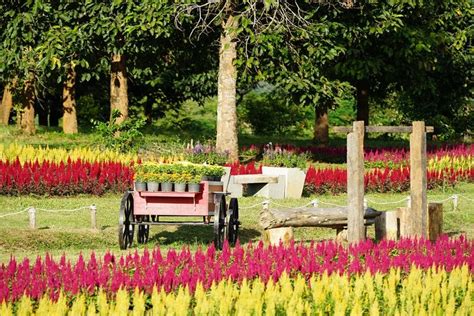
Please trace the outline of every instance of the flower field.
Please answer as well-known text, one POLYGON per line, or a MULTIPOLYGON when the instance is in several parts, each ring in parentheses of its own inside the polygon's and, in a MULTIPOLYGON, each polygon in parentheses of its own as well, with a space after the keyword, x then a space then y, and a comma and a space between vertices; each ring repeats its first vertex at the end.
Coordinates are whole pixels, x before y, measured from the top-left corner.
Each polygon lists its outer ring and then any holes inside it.
MULTIPOLYGON (((20 195, 27 194, 50 195, 71 195, 84 193, 100 195, 109 192, 120 193, 132 187, 133 173, 131 166, 138 161, 137 156, 110 151, 102 151, 84 148, 67 151, 62 149, 35 148, 31 146, 10 145, 6 147, 0 144, 0 195, 20 195)), ((410 172, 407 161, 409 153, 405 149, 366 150, 366 168, 365 183, 367 192, 403 192, 409 190, 410 172)), ((429 189, 454 187, 458 182, 474 182, 474 145, 460 145, 430 150, 429 155, 427 177, 429 189)), ((337 194, 346 192, 346 169, 342 167, 328 167, 320 168, 315 164, 308 167, 304 191, 308 194, 337 194)), ((261 164, 251 162, 247 164, 234 163, 230 165, 232 174, 248 174, 261 173, 261 164)), ((306 148, 293 149, 296 153, 306 148)))
POLYGON ((57 261, 48 256, 31 263, 26 259, 19 263, 14 259, 0 267, 0 314, 7 315, 15 309, 20 315, 35 311, 41 315, 69 311, 80 314, 126 314, 130 311, 141 314, 146 310, 158 315, 173 313, 178 315, 239 314, 274 314, 287 312, 297 315, 354 313, 359 314, 426 314, 469 315, 473 309, 474 285, 472 275, 474 271, 474 243, 463 238, 453 239, 442 237, 435 244, 424 240, 404 239, 397 242, 387 240, 377 244, 368 241, 347 247, 331 242, 306 245, 298 244, 266 248, 261 244, 231 249, 227 247, 220 253, 212 247, 192 253, 184 247, 181 251, 170 250, 165 254, 158 249, 117 257, 109 253, 99 260, 93 255, 86 261, 81 256, 75 264, 66 260, 65 255, 57 261))
POLYGON ((99 195, 109 192, 121 193, 131 187, 133 177, 133 173, 130 166, 115 162, 84 162, 81 160, 61 162, 53 162, 45 161, 41 163, 37 162, 26 162, 22 163, 18 160, 11 162, 0 162, 0 194, 7 195, 23 195, 27 194, 48 195, 57 195, 92 194, 99 195))

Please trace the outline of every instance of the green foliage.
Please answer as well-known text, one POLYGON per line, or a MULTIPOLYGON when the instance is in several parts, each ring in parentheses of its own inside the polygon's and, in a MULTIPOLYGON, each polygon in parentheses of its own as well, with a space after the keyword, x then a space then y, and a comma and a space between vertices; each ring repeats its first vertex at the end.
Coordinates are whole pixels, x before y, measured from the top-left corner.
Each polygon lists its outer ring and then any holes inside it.
POLYGON ((291 103, 290 99, 282 90, 270 85, 266 83, 261 83, 258 87, 245 95, 239 105, 238 109, 239 117, 242 121, 250 124, 254 133, 262 135, 276 135, 288 134, 297 135, 302 133, 308 124, 305 120, 307 109, 291 103))
POLYGON ((109 149, 120 150, 118 151, 125 152, 135 150, 139 148, 143 140, 143 135, 140 130, 145 124, 145 119, 128 119, 118 125, 116 122, 117 118, 122 114, 116 109, 112 114, 112 118, 110 122, 106 123, 93 120, 91 121, 94 126, 95 133, 100 144, 109 149))
POLYGON ((306 153, 298 153, 290 150, 282 149, 278 146, 274 147, 272 143, 268 143, 264 148, 263 158, 261 163, 266 166, 282 167, 291 168, 298 168, 306 170, 307 164, 310 156, 306 153))

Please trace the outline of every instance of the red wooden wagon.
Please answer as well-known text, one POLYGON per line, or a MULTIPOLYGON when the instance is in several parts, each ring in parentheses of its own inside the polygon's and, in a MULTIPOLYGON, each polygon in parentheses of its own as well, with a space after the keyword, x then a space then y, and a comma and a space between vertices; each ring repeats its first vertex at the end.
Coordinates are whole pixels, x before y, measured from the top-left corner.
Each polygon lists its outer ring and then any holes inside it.
POLYGON ((216 248, 221 249, 226 239, 233 246, 238 239, 239 219, 238 202, 236 198, 231 198, 227 206, 226 197, 229 193, 223 191, 223 182, 215 181, 201 181, 199 192, 148 192, 128 191, 124 193, 121 203, 119 217, 119 244, 122 250, 132 246, 135 228, 137 225, 137 239, 139 243, 146 243, 148 240, 150 225, 197 225, 212 226, 214 231, 214 241, 216 248))

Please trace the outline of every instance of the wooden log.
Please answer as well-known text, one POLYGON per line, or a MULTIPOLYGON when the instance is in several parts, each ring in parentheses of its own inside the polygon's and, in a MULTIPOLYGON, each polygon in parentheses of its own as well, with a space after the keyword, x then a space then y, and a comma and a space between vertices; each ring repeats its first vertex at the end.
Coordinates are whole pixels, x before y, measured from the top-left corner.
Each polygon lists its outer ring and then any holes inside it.
POLYGON ((363 222, 364 218, 364 152, 363 148, 364 140, 364 121, 357 121, 353 123, 353 132, 350 133, 347 138, 347 179, 348 205, 349 209, 348 216, 348 242, 357 242, 365 239, 365 231, 363 222))
MULTIPOLYGON (((410 126, 365 126, 365 129, 364 129, 366 133, 374 133, 372 132, 381 133, 412 133, 414 127, 410 126)), ((351 126, 337 126, 332 128, 332 131, 338 133, 349 133, 353 131, 353 127, 351 126)), ((425 128, 425 132, 429 133, 433 133, 434 131, 434 127, 432 126, 426 126, 425 128)))
POLYGON ((279 245, 281 241, 284 245, 288 245, 294 238, 293 228, 291 227, 281 227, 279 228, 275 228, 269 229, 264 231, 264 236, 263 236, 265 245, 266 244, 275 245, 279 245))
POLYGON ((428 210, 428 230, 427 234, 430 241, 436 241, 438 237, 442 234, 443 218, 443 204, 441 203, 429 203, 428 210))
POLYGON ((398 240, 398 219, 396 211, 386 211, 380 213, 382 214, 375 219, 375 228, 376 240, 388 239, 389 240, 398 240))
POLYGON ((415 121, 413 124, 413 132, 410 136, 410 192, 411 204, 410 219, 406 223, 407 232, 410 236, 427 237, 427 208, 427 171, 426 148, 426 138, 425 125, 423 121, 415 121))
MULTIPOLYGON (((335 227, 346 226, 348 222, 348 207, 321 208, 307 207, 309 208, 293 209, 272 209, 264 208, 261 213, 260 219, 260 223, 263 229, 269 229, 283 227, 335 227)), ((365 222, 369 222, 381 214, 382 213, 370 208, 366 208, 364 215, 365 222)), ((364 233, 364 221, 361 225, 364 233)))

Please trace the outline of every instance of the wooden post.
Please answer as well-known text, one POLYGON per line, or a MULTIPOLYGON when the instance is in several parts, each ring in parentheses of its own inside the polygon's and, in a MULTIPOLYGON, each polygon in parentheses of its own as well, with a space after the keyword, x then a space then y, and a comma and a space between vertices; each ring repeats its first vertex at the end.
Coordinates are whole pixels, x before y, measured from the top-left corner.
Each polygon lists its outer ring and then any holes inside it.
POLYGON ((407 225, 406 230, 410 236, 427 237, 427 182, 426 140, 425 125, 423 121, 415 121, 413 124, 412 134, 410 136, 410 180, 411 202, 410 219, 405 224, 407 225))
POLYGON ((441 203, 429 203, 428 210, 428 229, 427 233, 429 240, 433 242, 442 234, 443 214, 443 204, 441 203))
POLYGON ((406 229, 408 225, 410 224, 406 223, 410 221, 410 210, 412 210, 408 207, 399 207, 396 212, 397 212, 397 216, 399 223, 399 232, 398 232, 400 237, 408 237, 411 235, 410 234, 406 229))
POLYGON ((363 148, 364 132, 364 121, 357 121, 353 123, 353 131, 347 135, 347 181, 348 203, 349 210, 348 213, 348 240, 350 243, 360 241, 365 239, 364 219, 364 156, 363 148))
POLYGON ((93 203, 90 207, 91 224, 91 228, 95 230, 96 228, 97 230, 97 226, 96 217, 97 207, 93 203))
POLYGON ((375 228, 376 240, 379 241, 383 239, 394 240, 398 240, 398 217, 396 211, 385 211, 379 216, 375 218, 375 228))
POLYGON ((35 229, 36 227, 36 211, 34 207, 30 207, 28 211, 29 217, 29 225, 30 229, 35 229))

